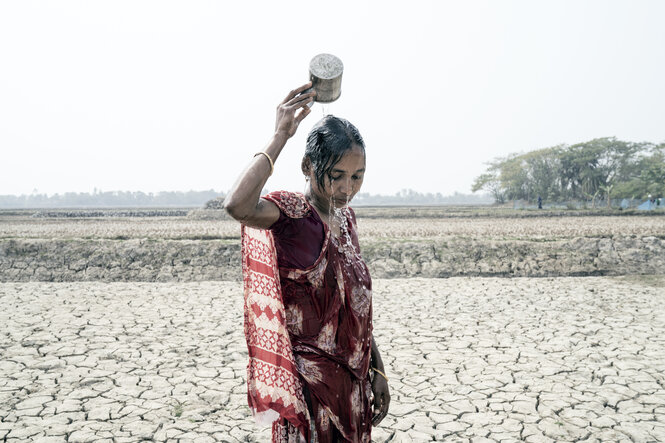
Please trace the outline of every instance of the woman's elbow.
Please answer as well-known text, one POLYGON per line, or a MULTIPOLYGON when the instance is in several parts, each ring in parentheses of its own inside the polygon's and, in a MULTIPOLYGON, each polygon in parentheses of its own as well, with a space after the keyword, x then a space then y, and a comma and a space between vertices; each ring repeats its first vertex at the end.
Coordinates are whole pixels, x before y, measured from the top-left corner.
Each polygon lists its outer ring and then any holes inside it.
POLYGON ((244 211, 240 204, 233 199, 227 198, 224 203, 223 207, 227 214, 232 218, 238 221, 243 222, 247 217, 246 211, 244 211))

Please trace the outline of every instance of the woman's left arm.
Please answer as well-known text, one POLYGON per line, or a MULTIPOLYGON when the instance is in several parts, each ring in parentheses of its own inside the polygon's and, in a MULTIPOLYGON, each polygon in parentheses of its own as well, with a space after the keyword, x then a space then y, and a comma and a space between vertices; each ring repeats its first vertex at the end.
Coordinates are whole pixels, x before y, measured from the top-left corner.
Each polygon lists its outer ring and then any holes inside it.
POLYGON ((388 384, 383 363, 375 340, 372 334, 372 342, 370 366, 379 371, 374 371, 374 376, 372 382, 372 391, 374 396, 373 407, 374 407, 372 421, 372 426, 377 426, 386 416, 389 408, 390 396, 388 384))

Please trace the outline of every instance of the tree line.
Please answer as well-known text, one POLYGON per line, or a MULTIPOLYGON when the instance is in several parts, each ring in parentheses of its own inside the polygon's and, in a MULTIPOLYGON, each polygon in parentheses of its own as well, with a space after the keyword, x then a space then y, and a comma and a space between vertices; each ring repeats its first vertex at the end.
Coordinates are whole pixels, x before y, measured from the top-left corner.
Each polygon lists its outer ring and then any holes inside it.
POLYGON ((352 206, 401 206, 424 205, 486 205, 492 203, 492 197, 486 194, 465 194, 457 192, 451 195, 443 195, 440 193, 421 193, 411 189, 404 189, 393 195, 389 195, 362 193, 358 193, 353 200, 352 206))
POLYGON ((104 207, 201 207, 206 202, 222 194, 211 189, 206 191, 167 191, 155 193, 146 193, 139 191, 114 191, 86 193, 67 192, 60 194, 56 193, 50 196, 46 194, 36 194, 15 196, 11 195, 0 195, 0 207, 5 208, 56 208, 79 207, 93 208, 104 207))
POLYGON ((529 152, 499 157, 488 163, 486 171, 475 179, 471 191, 487 190, 498 204, 510 200, 526 200, 533 203, 540 196, 543 200, 559 202, 577 200, 591 201, 594 207, 599 200, 606 200, 608 207, 612 198, 644 199, 651 195, 655 198, 665 195, 665 143, 633 142, 622 141, 614 137, 606 137, 572 145, 564 144, 529 152))
MULTIPOLYGON (((10 195, 0 195, 0 208, 89 208, 164 207, 204 207, 210 209, 221 209, 223 202, 224 193, 211 190, 206 191, 170 192, 146 193, 139 191, 116 191, 85 193, 68 192, 61 194, 49 195, 36 193, 18 196, 10 195)), ((358 206, 403 205, 445 205, 468 204, 492 204, 491 196, 484 194, 462 194, 457 192, 449 196, 444 196, 440 193, 420 193, 410 189, 405 189, 393 195, 387 195, 360 193, 354 198, 353 204, 358 206)), ((262 195, 267 194, 269 190, 263 189, 262 195)))

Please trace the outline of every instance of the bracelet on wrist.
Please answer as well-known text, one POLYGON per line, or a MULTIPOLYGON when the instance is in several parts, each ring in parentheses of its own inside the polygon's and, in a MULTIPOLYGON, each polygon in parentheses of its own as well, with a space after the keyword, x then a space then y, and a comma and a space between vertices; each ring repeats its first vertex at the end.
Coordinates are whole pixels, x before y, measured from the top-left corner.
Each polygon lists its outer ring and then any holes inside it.
POLYGON ((268 160, 270 164, 270 172, 269 176, 271 176, 274 170, 274 163, 270 156, 265 152, 264 151, 260 151, 255 154, 254 157, 261 155, 265 156, 268 160))
POLYGON ((371 367, 372 370, 377 373, 381 375, 386 381, 387 382, 389 381, 388 377, 385 374, 385 373, 378 369, 374 367, 371 367))

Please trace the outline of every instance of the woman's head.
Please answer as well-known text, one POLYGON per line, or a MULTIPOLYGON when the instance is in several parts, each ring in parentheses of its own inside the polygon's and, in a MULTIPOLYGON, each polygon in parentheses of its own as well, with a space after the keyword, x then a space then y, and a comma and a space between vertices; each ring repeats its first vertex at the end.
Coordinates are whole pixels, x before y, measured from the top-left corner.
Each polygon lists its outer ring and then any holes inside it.
POLYGON ((311 189, 319 198, 332 199, 336 202, 335 206, 339 206, 340 202, 350 200, 359 190, 362 184, 365 168, 365 145, 362 137, 356 127, 345 119, 328 115, 315 124, 307 138, 306 149, 302 163, 303 173, 310 179, 311 189))

